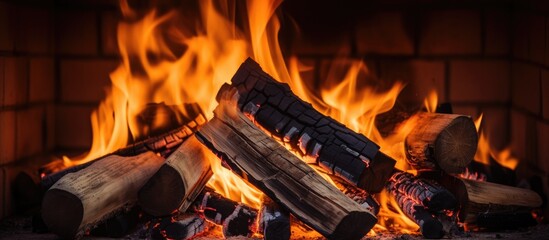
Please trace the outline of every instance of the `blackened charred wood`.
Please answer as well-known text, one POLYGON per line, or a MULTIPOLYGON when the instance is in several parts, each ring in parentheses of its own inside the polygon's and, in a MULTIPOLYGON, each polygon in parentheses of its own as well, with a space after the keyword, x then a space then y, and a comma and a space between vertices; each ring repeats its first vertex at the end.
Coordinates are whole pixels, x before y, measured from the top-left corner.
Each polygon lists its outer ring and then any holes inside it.
MULTIPOLYGON (((233 172, 256 187, 275 202, 289 211, 297 218, 328 238, 333 239, 360 239, 374 226, 377 220, 373 214, 350 199, 320 176, 316 171, 262 131, 236 108, 235 103, 226 100, 222 100, 214 112, 215 117, 202 127, 195 135, 224 162, 227 167, 233 172)), ((223 96, 224 99, 236 97, 234 95, 223 96)))
POLYGON ((350 198, 356 202, 361 206, 371 212, 377 216, 380 210, 380 206, 378 202, 373 198, 371 194, 370 194, 364 190, 350 184, 337 177, 332 177, 333 181, 336 185, 346 196, 350 198))
POLYGON ((199 195, 194 203, 194 209, 202 214, 209 220, 219 225, 222 225, 223 234, 225 237, 238 236, 246 236, 251 237, 254 233, 255 226, 257 215, 257 210, 250 207, 244 204, 233 201, 215 192, 213 189, 206 187, 203 192, 199 195))
POLYGON ((208 225, 204 218, 196 214, 183 214, 185 215, 178 216, 175 220, 168 223, 160 226, 160 231, 164 238, 169 239, 176 239, 181 240, 190 239, 198 236, 205 233, 208 229, 207 225, 208 225))
POLYGON ((463 172, 474 156, 477 148, 478 136, 473 120, 468 116, 452 114, 420 113, 417 117, 416 127, 409 133, 405 140, 405 150, 408 163, 414 168, 418 170, 436 170, 441 169, 447 173, 456 174, 463 172))
POLYGON ((479 180, 484 180, 489 182, 511 186, 516 186, 516 175, 515 171, 509 168, 503 166, 496 161, 491 158, 489 165, 481 163, 476 161, 472 161, 468 166, 465 172, 460 175, 464 178, 468 179, 479 180))
POLYGON ((139 155, 130 157, 124 157, 113 155, 100 160, 80 171, 66 175, 55 184, 45 193, 42 203, 42 216, 45 223, 52 232, 64 238, 78 238, 94 226, 126 208, 133 206, 137 201, 137 192, 162 164, 165 159, 152 152, 146 152, 139 155))
MULTIPOLYGON (((240 67, 232 79, 232 87, 236 88, 239 94, 238 103, 238 108, 264 130, 281 142, 290 146, 295 152, 299 153, 306 162, 319 165, 329 173, 333 174, 372 193, 378 192, 382 190, 385 182, 390 176, 395 163, 393 159, 379 151, 379 146, 361 134, 356 133, 340 123, 314 109, 312 105, 300 99, 292 92, 287 84, 278 82, 262 70, 260 66, 249 57, 240 67)), ((230 85, 225 84, 218 93, 218 100, 221 93, 231 90, 230 85)))
MULTIPOLYGON (((154 137, 149 138, 120 149, 112 153, 86 163, 70 167, 48 175, 43 178, 40 183, 41 187, 45 190, 49 189, 53 185, 66 174, 76 172, 89 166, 99 160, 112 155, 125 156, 134 156, 149 151, 157 153, 166 158, 168 156, 186 139, 190 136, 202 125, 207 121, 204 115, 200 114, 186 125, 180 127, 167 133, 154 137)), ((43 174, 47 174, 44 171, 43 174)))
POLYGON ((125 237, 129 232, 137 226, 140 218, 140 209, 137 207, 132 207, 129 211, 120 213, 106 220, 90 231, 90 235, 102 237, 117 238, 125 237))
POLYGON ((431 180, 418 178, 413 175, 412 174, 400 171, 396 171, 389 180, 386 188, 394 194, 404 195, 412 199, 422 205, 427 210, 433 212, 438 212, 444 210, 455 210, 457 207, 457 200, 453 194, 436 182, 431 180))
POLYGON ((265 240, 286 240, 290 239, 291 233, 291 227, 290 216, 289 212, 279 206, 273 201, 267 197, 264 197, 260 210, 259 215, 259 232, 263 235, 265 240))
POLYGON ((154 216, 165 216, 169 215, 175 211, 185 212, 205 186, 207 182, 213 174, 210 166, 209 157, 215 157, 198 140, 195 136, 191 136, 180 145, 166 160, 166 161, 138 192, 138 202, 144 211, 154 216))
POLYGON ((443 224, 418 201, 392 187, 387 187, 387 189, 395 199, 399 206, 406 216, 415 222, 420 227, 420 231, 425 238, 442 238, 444 235, 443 224))
POLYGON ((517 212, 482 212, 477 214, 476 218, 476 222, 475 226, 482 229, 495 230, 512 230, 520 228, 524 228, 534 226, 538 223, 534 217, 531 211, 519 211, 517 212))

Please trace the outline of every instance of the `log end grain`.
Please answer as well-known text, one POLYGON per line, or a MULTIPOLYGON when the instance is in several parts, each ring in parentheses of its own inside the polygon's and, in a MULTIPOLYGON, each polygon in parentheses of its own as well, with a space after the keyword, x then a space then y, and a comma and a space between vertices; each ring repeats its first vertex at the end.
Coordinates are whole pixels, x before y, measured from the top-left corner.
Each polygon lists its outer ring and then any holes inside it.
POLYGON ((171 214, 175 210, 179 208, 182 199, 184 199, 186 189, 181 177, 177 171, 170 166, 165 164, 155 174, 140 190, 138 193, 138 203, 144 211, 154 216, 166 216, 171 214))
POLYGON ((80 199, 73 194, 63 190, 57 189, 52 189, 47 191, 43 199, 42 206, 42 217, 50 231, 58 235, 63 238, 68 239, 74 238, 78 233, 79 228, 83 218, 84 208, 80 199))
POLYGON ((369 213, 363 212, 354 211, 347 214, 338 224, 335 230, 327 239, 360 239, 365 236, 370 229, 377 223, 376 217, 369 213))
POLYGON ((438 136, 435 142, 435 150, 434 154, 438 164, 441 169, 448 173, 461 173, 473 159, 476 152, 478 141, 478 136, 473 122, 471 118, 466 116, 459 116, 452 121, 438 136))

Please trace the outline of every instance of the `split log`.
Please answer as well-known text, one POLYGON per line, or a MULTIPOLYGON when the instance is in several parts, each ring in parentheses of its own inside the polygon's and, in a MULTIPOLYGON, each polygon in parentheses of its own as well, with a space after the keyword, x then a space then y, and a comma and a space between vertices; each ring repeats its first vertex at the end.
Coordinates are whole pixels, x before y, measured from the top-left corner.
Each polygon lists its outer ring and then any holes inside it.
POLYGON ((68 174, 61 179, 45 193, 42 205, 42 212, 43 220, 51 231, 64 238, 72 238, 82 236, 88 229, 123 209, 131 206, 137 201, 137 192, 162 164, 164 159, 150 151, 133 157, 109 156, 78 172, 68 174))
POLYGON ((223 96, 222 100, 214 112, 215 117, 201 128, 195 135, 223 161, 233 172, 259 189, 278 204, 284 207, 300 220, 330 239, 360 239, 374 226, 377 221, 376 217, 370 212, 362 208, 321 177, 317 172, 259 129, 230 102, 224 99, 238 96, 228 94, 223 96))
POLYGON ((379 151, 379 146, 361 134, 355 132, 333 119, 320 113, 312 107, 312 105, 300 99, 292 92, 287 84, 278 82, 262 70, 260 66, 249 57, 240 67, 232 79, 232 85, 225 84, 218 93, 218 97, 233 88, 237 89, 239 95, 238 102, 238 108, 265 131, 300 155, 307 163, 320 165, 328 173, 338 176, 355 185, 371 193, 381 192, 386 181, 391 175, 395 162, 396 161, 379 151))
POLYGON ((511 214, 524 211, 528 212, 535 208, 540 207, 542 203, 541 197, 533 191, 526 189, 513 187, 492 183, 458 178, 446 175, 440 179, 440 183, 456 196, 460 206, 458 220, 465 223, 475 225, 480 214, 486 213, 497 214, 511 214))
POLYGON ((441 169, 448 173, 457 174, 463 172, 468 164, 471 162, 476 152, 478 137, 473 120, 468 116, 449 114, 419 113, 417 117, 416 127, 409 133, 405 140, 405 150, 408 163, 414 168, 418 170, 436 170, 441 169))
POLYGON ((208 158, 211 154, 196 138, 192 136, 179 146, 176 151, 169 156, 166 161, 160 168, 146 183, 139 191, 138 196, 138 202, 144 211, 154 216, 165 216, 169 215, 176 210, 183 212, 187 209, 202 190, 207 182, 213 174, 210 167, 210 163, 208 158))
POLYGON ((257 215, 257 210, 250 207, 244 204, 233 201, 217 193, 212 189, 206 188, 195 201, 195 210, 204 214, 207 219, 224 227, 222 228, 224 237, 239 236, 246 236, 251 237, 254 233, 255 226, 257 215))
MULTIPOLYGON (((52 186, 60 179, 69 173, 76 172, 83 169, 100 160, 112 155, 125 156, 134 156, 148 151, 152 151, 159 154, 164 157, 168 156, 186 139, 190 136, 202 125, 207 121, 204 115, 200 114, 196 118, 185 125, 164 134, 154 137, 149 138, 120 149, 112 153, 86 163, 70 167, 48 175, 41 180, 40 184, 43 190, 47 190, 52 186)), ((43 169, 41 173, 45 174, 45 169, 43 169)))
POLYGON ((400 171, 396 171, 387 183, 387 189, 394 194, 403 195, 408 197, 420 204, 427 210, 431 212, 438 212, 444 210, 455 210, 457 207, 457 201, 453 194, 451 193, 439 184, 431 180, 418 178, 409 173, 400 171))
POLYGON ((399 191, 395 188, 390 186, 392 184, 388 183, 387 190, 392 194, 399 206, 406 216, 414 221, 420 227, 420 231, 425 238, 441 238, 444 236, 443 225, 440 221, 427 210, 421 203, 407 195, 399 191))
POLYGON ((291 233, 291 227, 290 216, 289 212, 282 208, 268 197, 263 198, 262 206, 259 212, 259 233, 263 234, 265 240, 286 240, 290 239, 291 233))

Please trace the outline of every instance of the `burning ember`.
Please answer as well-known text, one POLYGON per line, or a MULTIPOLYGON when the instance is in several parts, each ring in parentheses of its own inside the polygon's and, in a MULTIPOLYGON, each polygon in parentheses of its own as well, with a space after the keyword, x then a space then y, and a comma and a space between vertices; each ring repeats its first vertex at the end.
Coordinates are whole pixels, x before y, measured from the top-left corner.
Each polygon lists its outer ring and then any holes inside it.
MULTIPOLYGON (((140 199, 144 209, 147 202, 166 203, 161 215, 177 210, 194 209, 209 221, 223 226, 223 236, 237 235, 272 234, 267 226, 273 222, 285 227, 291 220, 284 198, 270 199, 264 192, 279 193, 238 159, 247 157, 245 143, 269 160, 270 155, 252 144, 259 142, 269 146, 270 140, 248 137, 240 144, 214 137, 220 129, 213 127, 216 121, 230 125, 235 118, 220 116, 223 100, 218 104, 215 97, 227 91, 236 102, 233 107, 242 111, 249 119, 240 124, 250 123, 296 154, 286 158, 290 164, 294 158, 314 165, 315 171, 306 172, 310 181, 319 184, 323 190, 309 190, 312 196, 317 191, 328 194, 337 186, 347 194, 348 199, 333 198, 333 206, 364 206, 360 211, 368 212, 377 222, 369 232, 371 237, 380 232, 416 233, 419 228, 424 236, 437 238, 450 231, 442 228, 447 222, 475 218, 476 224, 483 220, 469 209, 463 208, 457 213, 458 204, 477 204, 481 210, 488 203, 472 195, 456 196, 445 188, 458 185, 465 192, 480 183, 465 179, 486 180, 486 176, 467 167, 471 160, 490 165, 490 157, 503 166, 514 169, 518 161, 510 156, 510 150, 494 151, 480 128, 481 116, 476 122, 476 132, 468 116, 435 113, 438 105, 437 94, 433 90, 424 100, 426 111, 416 112, 399 122, 390 133, 383 133, 375 124, 379 116, 392 110, 399 94, 405 86, 400 81, 388 86, 372 76, 364 61, 344 58, 334 61, 319 89, 311 89, 312 84, 301 75, 314 69, 301 63, 296 56, 283 56, 278 39, 280 21, 275 13, 282 1, 246 0, 246 18, 241 19, 235 2, 200 1, 200 16, 195 18, 176 11, 162 12, 155 10, 145 13, 133 9, 126 0, 119 3, 125 20, 118 24, 118 43, 123 63, 110 75, 112 83, 105 98, 91 117, 93 144, 85 155, 52 163, 48 166, 50 173, 81 166, 111 153, 116 153, 102 160, 106 166, 123 168, 112 159, 129 158, 131 154, 140 154, 133 164, 137 167, 146 165, 167 175, 180 177, 174 171, 189 171, 186 181, 193 181, 199 186, 201 181, 207 180, 207 189, 192 196, 177 191, 169 192, 176 198, 180 193, 185 200, 184 206, 173 207, 162 199, 140 199), (336 145, 360 161, 359 167, 377 169, 381 183, 374 187, 362 183, 367 171, 355 173, 359 168, 337 165, 344 157, 334 154, 324 162, 327 150, 336 145), (282 107, 283 100, 272 100, 284 93, 284 99, 294 99, 288 105, 301 103, 299 99, 312 104, 310 129, 291 124, 292 111, 282 107), (334 128, 353 137, 361 134, 368 138, 355 141, 365 145, 358 150, 332 139, 321 141, 317 129, 321 121, 334 128), (151 102, 163 106, 147 124, 143 124, 142 113, 151 102), (162 129, 174 123, 180 128, 160 138, 150 138, 155 129, 162 129), (185 159, 194 157, 203 163, 180 168, 175 160, 175 155, 185 159), (197 147, 204 145, 216 154, 197 151, 197 147), (427 175, 424 170, 436 171, 445 177, 427 175), (162 156, 172 167, 171 171, 161 164, 162 156), (394 166, 375 166, 396 159, 394 166), (253 58, 261 67, 253 68, 248 57, 253 58), (320 179, 328 180, 332 185, 324 186, 320 179), (152 150, 158 154, 145 154, 140 151, 152 150), (260 86, 270 86, 269 90, 259 91, 260 86), (241 153, 227 154, 238 147, 241 153), (192 135, 198 128, 198 140, 192 135), (310 134, 295 135, 310 130, 310 134), (268 116, 260 114, 272 110, 268 116), (237 146, 228 150, 230 143, 237 146), (242 77, 245 71, 251 77, 242 77), (273 78, 265 77, 261 70, 273 78), (347 128, 355 132, 347 134, 347 128)), ((164 238, 183 238, 204 232, 209 224, 197 215, 178 214, 172 220, 150 220, 147 230, 156 229, 164 238), (182 233, 173 229, 186 229, 182 233)), ((315 213, 311 210, 289 209, 293 215, 306 224, 316 226, 315 218, 305 218, 295 212, 315 213)), ((513 193, 513 189, 489 185, 480 185, 488 192, 513 193)), ((338 233, 340 226, 318 230, 325 236, 338 233)), ((174 183, 164 179, 144 186, 162 186, 174 183)), ((521 213, 531 211, 532 203, 520 204, 521 213)), ((182 192, 194 190, 195 186, 184 182, 182 192)), ((498 199, 494 204, 508 211, 507 205, 498 199)), ((235 137, 242 135, 243 128, 233 127, 235 137)), ((301 113, 309 111, 305 103, 301 113)), ((279 173, 265 178, 278 178, 279 173)), ((309 195, 296 197, 304 200, 309 195)), ((302 205, 289 201, 298 208, 302 205)), ((484 214, 487 219, 495 215, 484 214)))

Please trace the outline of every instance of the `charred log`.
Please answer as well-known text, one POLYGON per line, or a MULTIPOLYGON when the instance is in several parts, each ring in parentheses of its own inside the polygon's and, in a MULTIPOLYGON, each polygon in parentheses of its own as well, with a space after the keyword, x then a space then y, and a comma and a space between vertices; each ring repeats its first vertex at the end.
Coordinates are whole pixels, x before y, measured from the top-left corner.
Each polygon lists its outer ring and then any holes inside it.
POLYGON ((135 207, 126 212, 122 212, 106 220, 91 230, 90 235, 104 237, 115 238, 119 238, 123 237, 127 234, 138 225, 139 220, 140 210, 138 207, 135 207))
POLYGON ((318 165, 324 168, 327 172, 340 177, 351 183, 372 193, 381 191, 386 180, 390 177, 395 161, 386 155, 378 151, 379 146, 364 136, 353 131, 333 119, 322 114, 313 108, 312 105, 303 101, 293 94, 288 85, 278 82, 262 70, 260 66, 251 59, 247 59, 240 67, 232 79, 232 86, 225 84, 217 95, 228 91, 234 87, 238 92, 238 107, 243 112, 266 132, 285 144, 298 153, 309 163, 318 165))
POLYGON ((395 195, 403 195, 418 203, 430 212, 438 212, 444 210, 455 210, 457 207, 457 201, 453 194, 451 193, 439 184, 431 180, 418 178, 408 173, 399 171, 395 171, 393 175, 389 180, 387 184, 387 189, 395 195))
POLYGON ((203 147, 201 143, 194 137, 190 137, 173 153, 168 157, 166 161, 160 168, 146 183, 139 191, 138 196, 138 202, 144 211, 154 216, 166 216, 177 210, 183 212, 187 209, 202 190, 207 182, 213 174, 210 167, 210 163, 208 157, 209 151, 203 147))
MULTIPOLYGON (((196 134, 202 142, 224 161, 232 171, 261 190, 269 197, 288 210, 300 220, 307 224, 325 236, 332 239, 358 239, 364 236, 373 226, 377 220, 372 213, 364 209, 344 195, 320 176, 313 169, 259 129, 231 103, 226 100, 222 100, 214 112, 215 117, 210 121, 196 134)), ((225 95, 223 99, 234 97, 225 95)))
POLYGON ((176 239, 181 240, 190 239, 198 236, 206 232, 208 228, 207 225, 208 225, 204 218, 198 215, 194 214, 185 214, 172 221, 164 225, 160 225, 160 230, 164 238, 171 239, 176 239))
POLYGON ((364 190, 352 185, 341 179, 336 177, 332 177, 333 181, 340 190, 348 197, 359 204, 361 206, 371 212, 377 216, 380 210, 380 206, 378 202, 373 198, 371 194, 370 194, 364 190))
POLYGON ((228 199, 217 193, 213 189, 207 188, 197 197, 194 206, 195 210, 204 214, 207 219, 215 223, 223 226, 223 234, 225 237, 238 236, 246 236, 251 237, 254 233, 254 226, 257 216, 257 210, 243 204, 228 199))
POLYGON ((282 208, 268 197, 264 197, 263 200, 262 206, 259 213, 259 232, 263 235, 265 240, 286 240, 290 239, 291 233, 291 228, 290 215, 288 211, 282 208))
MULTIPOLYGON (((149 138, 116 151, 112 153, 86 163, 70 167, 46 176, 40 182, 41 187, 46 190, 52 186, 60 179, 67 174, 79 171, 89 166, 97 161, 112 155, 125 156, 134 156, 149 151, 157 153, 164 157, 168 156, 179 147, 183 141, 193 134, 198 128, 206 122, 206 118, 202 115, 200 115, 192 121, 187 124, 176 129, 156 137, 149 138)), ((44 170, 41 171, 45 174, 44 170)))
POLYGON ((137 200, 137 192, 162 164, 165 160, 150 151, 133 157, 110 156, 100 160, 79 172, 67 174, 46 192, 42 205, 42 217, 49 229, 63 238, 74 238, 82 235, 93 226, 107 219, 115 213, 135 204, 137 200))
POLYGON ((405 140, 405 149, 408 162, 412 167, 418 170, 436 170, 441 169, 448 173, 461 173, 472 160, 475 154, 478 140, 476 129, 472 120, 469 116, 449 114, 422 113, 418 115, 416 126, 408 135, 405 140))

